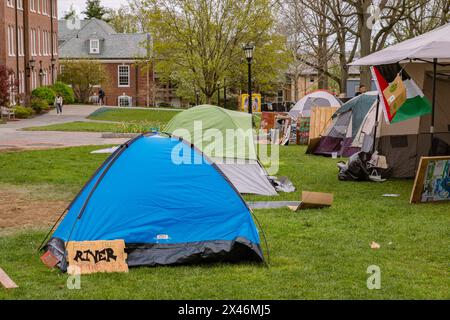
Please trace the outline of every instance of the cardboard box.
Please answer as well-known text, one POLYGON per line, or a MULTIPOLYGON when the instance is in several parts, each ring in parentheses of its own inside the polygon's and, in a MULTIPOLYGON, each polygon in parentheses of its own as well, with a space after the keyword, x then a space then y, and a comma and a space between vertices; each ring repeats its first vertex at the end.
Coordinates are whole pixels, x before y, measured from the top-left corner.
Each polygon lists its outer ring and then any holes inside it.
POLYGON ((300 205, 295 207, 292 206, 288 207, 293 211, 308 209, 317 209, 329 207, 332 205, 334 198, 333 194, 327 193, 322 193, 303 191, 302 193, 302 197, 300 205))

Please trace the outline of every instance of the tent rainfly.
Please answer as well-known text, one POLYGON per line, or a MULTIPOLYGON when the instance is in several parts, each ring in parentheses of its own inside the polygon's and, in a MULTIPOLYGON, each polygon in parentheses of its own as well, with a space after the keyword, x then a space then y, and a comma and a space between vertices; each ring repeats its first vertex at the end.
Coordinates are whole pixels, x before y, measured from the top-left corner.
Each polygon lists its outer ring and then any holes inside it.
POLYGON ((210 105, 201 105, 182 112, 175 116, 167 125, 164 131, 180 137, 192 143, 209 157, 210 157, 241 194, 252 194, 273 196, 278 194, 269 180, 267 172, 258 160, 252 123, 252 116, 246 113, 233 111, 210 105))
POLYGON ((145 134, 123 145, 109 157, 80 192, 70 205, 64 218, 45 247, 49 251, 60 260, 59 267, 64 271, 66 266, 65 251, 67 241, 124 240, 128 256, 127 262, 130 267, 141 266, 156 266, 186 264, 195 264, 209 262, 235 262, 248 261, 263 262, 263 255, 260 246, 260 239, 249 208, 234 187, 217 167, 194 147, 180 139, 160 134, 145 134), (181 145, 184 149, 191 163, 175 164, 172 158, 172 151, 181 145))
POLYGON ((309 118, 311 114, 311 109, 314 107, 340 107, 342 104, 342 102, 332 94, 325 90, 317 90, 310 93, 298 101, 290 111, 289 114, 292 118, 296 119, 300 117, 305 118, 309 118))
MULTIPOLYGON (((361 134, 372 137, 372 150, 376 149, 387 156, 388 163, 393 171, 393 176, 402 177, 414 177, 415 169, 421 156, 430 155, 450 155, 450 109, 448 105, 450 98, 450 23, 417 37, 405 41, 377 52, 353 62, 349 65, 364 66, 371 66, 372 73, 377 82, 379 97, 377 107, 368 114, 368 121, 362 127, 361 134), (400 107, 401 122, 395 122, 387 107, 387 102, 383 93, 387 85, 393 82, 397 75, 401 75, 407 91, 407 99, 405 104, 400 107), (430 113, 416 113, 420 116, 413 117, 416 112, 414 101, 422 100, 430 105, 430 113)), ((360 137, 364 141, 368 144, 368 139, 360 137)))

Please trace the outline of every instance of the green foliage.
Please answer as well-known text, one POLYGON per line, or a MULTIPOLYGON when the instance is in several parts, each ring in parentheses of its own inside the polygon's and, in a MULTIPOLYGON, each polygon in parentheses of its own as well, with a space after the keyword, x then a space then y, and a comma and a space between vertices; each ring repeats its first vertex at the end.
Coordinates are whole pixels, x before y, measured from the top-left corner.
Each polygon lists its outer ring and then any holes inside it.
POLYGON ((212 102, 212 98, 220 87, 218 83, 227 80, 229 87, 243 87, 246 82, 246 63, 241 45, 252 42, 256 47, 254 66, 255 86, 259 91, 274 90, 278 83, 285 80, 282 76, 287 69, 291 55, 286 52, 286 39, 274 32, 275 26, 275 16, 270 0, 246 0, 242 1, 226 0, 221 1, 219 6, 215 0, 196 0, 192 1, 174 0, 150 0, 153 10, 149 10, 146 18, 154 39, 154 53, 157 59, 156 69, 163 81, 171 81, 176 84, 178 89, 177 93, 191 100, 197 87, 208 103, 212 102))
POLYGON ((64 104, 73 104, 75 101, 75 97, 73 89, 69 86, 60 81, 56 82, 55 83, 52 87, 55 93, 60 95, 63 99, 64 104))
POLYGON ((85 11, 81 12, 87 17, 85 18, 89 20, 94 18, 96 19, 103 20, 105 15, 107 11, 101 4, 100 0, 86 0, 86 7, 85 11))
POLYGON ((60 76, 60 78, 63 83, 70 84, 75 96, 77 102, 85 103, 89 103, 89 98, 94 92, 94 86, 99 84, 104 85, 108 83, 107 71, 103 64, 95 60, 67 60, 61 63, 63 72, 60 76))
POLYGON ((46 86, 48 87, 39 87, 33 90, 32 93, 32 98, 38 98, 46 101, 48 105, 53 105, 55 100, 56 94, 52 87, 46 86))
POLYGON ((31 117, 34 113, 33 109, 28 107, 22 106, 15 106, 13 110, 14 110, 15 114, 15 117, 19 119, 26 119, 31 117))
POLYGON ((101 108, 89 116, 89 119, 94 120, 113 121, 120 122, 124 122, 151 121, 161 123, 166 123, 170 121, 174 116, 178 114, 178 111, 164 110, 151 110, 135 109, 137 110, 129 109, 105 108, 101 108))
POLYGON ((40 98, 34 97, 31 101, 31 107, 37 115, 50 109, 49 105, 46 100, 40 98))

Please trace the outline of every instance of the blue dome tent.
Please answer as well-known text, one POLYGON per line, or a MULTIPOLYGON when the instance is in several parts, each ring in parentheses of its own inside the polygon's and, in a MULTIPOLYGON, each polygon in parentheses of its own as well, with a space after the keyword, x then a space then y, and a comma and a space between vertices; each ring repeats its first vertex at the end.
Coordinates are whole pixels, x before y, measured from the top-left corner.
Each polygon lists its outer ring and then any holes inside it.
POLYGON ((187 264, 195 264, 209 262, 238 262, 245 261, 264 262, 257 229, 253 221, 251 211, 234 187, 225 177, 217 166, 209 161, 205 156, 192 145, 185 142, 181 139, 160 134, 151 133, 142 135, 123 145, 105 161, 69 206, 63 219, 44 248, 60 259, 59 267, 63 270, 67 267, 65 261, 65 243, 71 241, 124 240, 128 257, 127 262, 130 267, 187 264))

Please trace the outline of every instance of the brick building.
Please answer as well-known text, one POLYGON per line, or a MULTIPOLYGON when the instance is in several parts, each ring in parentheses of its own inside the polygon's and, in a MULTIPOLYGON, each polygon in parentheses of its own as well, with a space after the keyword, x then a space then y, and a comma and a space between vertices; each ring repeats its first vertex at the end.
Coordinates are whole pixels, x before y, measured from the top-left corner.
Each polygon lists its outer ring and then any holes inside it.
MULTIPOLYGON (((57 41, 58 35, 57 4, 57 0, 1 0, 0 5, 0 64, 5 65, 15 72, 11 79, 12 84, 17 84, 17 89, 12 91, 20 93, 23 98, 29 96, 32 90, 37 87, 45 85, 49 85, 56 81, 58 62, 58 50, 57 41)), ((13 95, 12 102, 17 103, 17 97, 13 95)))
POLYGON ((163 103, 178 105, 180 101, 172 94, 172 90, 160 84, 151 67, 144 67, 141 62, 150 61, 147 43, 151 41, 149 34, 128 34, 118 33, 106 22, 96 19, 77 21, 59 20, 59 48, 61 61, 70 60, 94 59, 104 64, 108 75, 108 82, 102 86, 106 94, 106 105, 116 106, 121 104, 119 98, 125 96, 131 98, 132 106, 153 106, 163 103))

